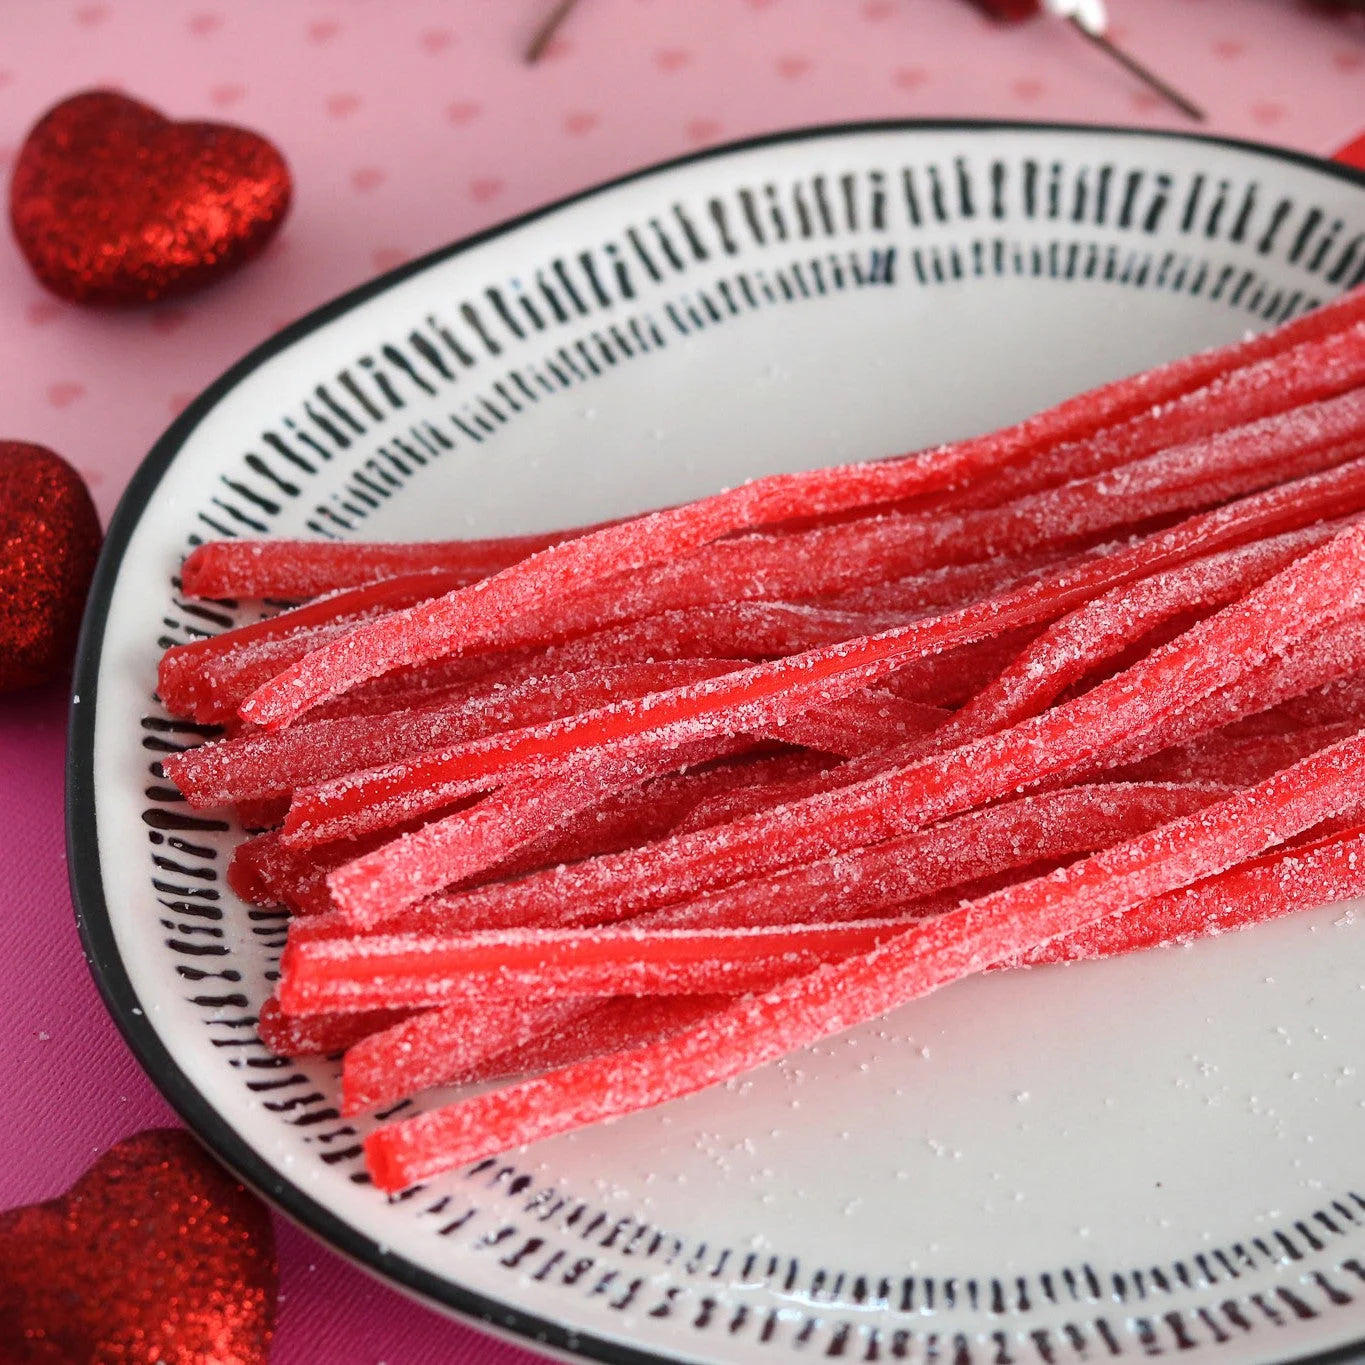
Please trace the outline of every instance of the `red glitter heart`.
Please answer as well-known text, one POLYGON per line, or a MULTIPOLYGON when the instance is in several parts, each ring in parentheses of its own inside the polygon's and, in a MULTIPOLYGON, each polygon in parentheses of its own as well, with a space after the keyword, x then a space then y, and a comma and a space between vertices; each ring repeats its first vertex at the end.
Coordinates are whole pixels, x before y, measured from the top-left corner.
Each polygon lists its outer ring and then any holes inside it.
POLYGON ((88 91, 72 96, 47 112, 30 132, 20 152, 11 183, 10 213, 16 239, 39 279, 55 293, 78 302, 116 304, 144 302, 201 288, 255 256, 279 227, 289 205, 292 181, 282 156, 268 140, 247 130, 211 122, 171 122, 151 107, 111 91, 88 91))
POLYGON ((220 1168, 184 1130, 164 1129, 143 1132, 121 1141, 97 1161, 62 1197, 0 1214, 0 1337, 7 1365, 131 1365, 153 1361, 173 1365, 266 1365, 275 1318, 278 1272, 270 1217, 261 1202, 220 1168))
POLYGON ((56 678, 72 657, 85 598, 102 541, 99 522, 88 492, 78 473, 58 455, 40 446, 0 441, 0 694, 56 678))

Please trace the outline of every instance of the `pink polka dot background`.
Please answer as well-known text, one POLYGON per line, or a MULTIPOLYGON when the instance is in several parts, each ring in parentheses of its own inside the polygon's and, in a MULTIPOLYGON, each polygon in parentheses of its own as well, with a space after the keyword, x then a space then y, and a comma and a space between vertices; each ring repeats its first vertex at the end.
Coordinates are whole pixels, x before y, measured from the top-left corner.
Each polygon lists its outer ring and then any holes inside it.
MULTIPOLYGON (((591 184, 693 149, 795 125, 886 117, 1026 118, 1184 128, 1191 125, 1056 22, 997 28, 963 0, 583 0, 536 68, 520 57, 552 0, 218 0, 11 0, 0 8, 0 171, 6 174, 28 128, 52 102, 88 86, 116 86, 178 117, 242 122, 277 141, 296 176, 295 208, 264 257, 211 291, 170 305, 114 314, 79 310, 44 293, 9 240, 0 245, 2 438, 42 442, 65 454, 83 473, 106 520, 134 468, 174 414, 228 365, 283 324, 401 261, 591 184)), ((81 961, 66 888, 61 823, 64 689, 55 687, 0 701, 0 831, 7 875, 0 879, 0 1096, 0 1208, 56 1194, 114 1139, 172 1116, 116 1037, 81 961)), ((1207 109, 1209 131, 1330 154, 1365 132, 1365 16, 1284 0, 1109 0, 1118 39, 1207 109)), ((281 1221, 282 1301, 274 1365, 433 1365, 438 1362, 514 1365, 532 1356, 445 1320, 382 1286, 281 1221)))

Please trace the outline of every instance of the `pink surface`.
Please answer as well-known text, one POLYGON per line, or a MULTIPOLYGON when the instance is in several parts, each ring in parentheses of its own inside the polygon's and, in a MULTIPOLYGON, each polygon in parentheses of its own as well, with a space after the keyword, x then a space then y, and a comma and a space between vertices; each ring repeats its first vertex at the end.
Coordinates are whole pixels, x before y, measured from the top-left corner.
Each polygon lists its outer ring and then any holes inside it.
MULTIPOLYGON (((997 30, 959 0, 584 0, 539 68, 526 68, 518 56, 551 0, 436 0, 213 4, 211 0, 109 0, 105 3, 12 0, 0 9, 0 169, 7 168, 29 125, 54 101, 87 85, 117 85, 177 116, 240 121, 273 137, 291 162, 298 192, 292 216, 265 258, 210 292, 170 306, 114 315, 82 311, 45 295, 7 240, 0 248, 0 368, 5 385, 0 437, 49 443, 83 470, 106 520, 139 459, 187 399, 278 326, 388 266, 584 186, 704 145, 794 125, 876 117, 963 116, 1065 120, 1189 127, 1062 28, 1047 22, 997 30)), ((111 1141, 172 1116, 121 1043, 82 964, 66 886, 61 804, 65 693, 58 687, 0 701, 0 915, 7 941, 0 963, 0 1209, 60 1191, 111 1141)), ((1210 110, 1209 130, 1328 154, 1360 133, 1365 114, 1365 20, 1280 0, 1109 0, 1122 41, 1210 110)), ((282 1300, 274 1362, 513 1365, 532 1356, 444 1320, 365 1276, 281 1222, 282 1300)))

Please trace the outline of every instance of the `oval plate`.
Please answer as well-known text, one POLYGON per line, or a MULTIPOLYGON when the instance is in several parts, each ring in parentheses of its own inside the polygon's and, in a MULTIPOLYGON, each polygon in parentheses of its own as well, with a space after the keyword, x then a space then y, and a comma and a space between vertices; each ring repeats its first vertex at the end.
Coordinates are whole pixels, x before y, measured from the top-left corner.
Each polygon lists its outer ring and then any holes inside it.
POLYGON ((367 1125, 337 1117, 333 1064, 296 1065, 267 1056, 253 1029, 282 941, 283 919, 235 901, 220 875, 237 830, 189 812, 157 774, 156 755, 196 737, 159 710, 151 692, 160 649, 236 616, 183 601, 171 586, 182 556, 199 538, 244 535, 422 538, 496 534, 581 523, 693 497, 765 472, 882 455, 996 426, 1101 381, 1289 317, 1365 276, 1365 179, 1291 153, 1181 136, 1025 126, 912 124, 819 129, 722 150, 636 175, 414 263, 324 308, 254 351, 199 398, 146 458, 112 524, 85 623, 73 712, 67 821, 80 928, 104 998, 141 1061, 184 1118, 233 1169, 339 1250, 431 1302, 549 1346, 597 1359, 762 1362, 808 1356, 1043 1365, 1170 1353, 1240 1364, 1348 1352, 1365 1337, 1364 928, 1339 906, 1177 951, 967 982, 730 1085, 476 1166, 390 1200, 365 1183, 358 1142, 367 1125))

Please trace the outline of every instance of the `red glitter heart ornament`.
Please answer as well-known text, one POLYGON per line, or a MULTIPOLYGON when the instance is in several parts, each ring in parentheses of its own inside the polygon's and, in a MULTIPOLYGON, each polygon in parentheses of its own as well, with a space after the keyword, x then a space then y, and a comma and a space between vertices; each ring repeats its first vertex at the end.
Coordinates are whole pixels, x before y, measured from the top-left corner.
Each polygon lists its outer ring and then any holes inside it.
POLYGON ((78 473, 56 453, 38 445, 0 441, 0 694, 45 682, 57 677, 72 658, 84 603, 101 544, 101 528, 89 494, 78 473))
POLYGON ((258 254, 281 224, 290 203, 291 178, 283 156, 266 138, 245 129, 216 123, 171 121, 149 106, 110 90, 77 93, 49 110, 31 130, 20 151, 11 181, 10 212, 15 237, 39 279, 53 292, 80 303, 125 304, 147 302, 201 288, 258 254))
POLYGON ((276 1312, 278 1272, 270 1217, 259 1199, 234 1180, 183 1130, 163 1129, 141 1132, 114 1145, 60 1198, 0 1214, 0 1357, 9 1365, 144 1365, 266 1365, 276 1312))

